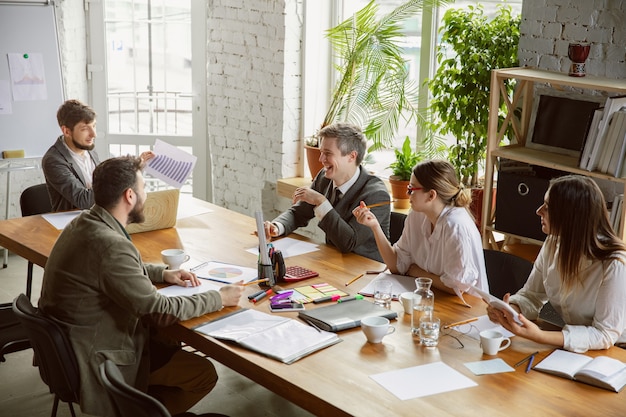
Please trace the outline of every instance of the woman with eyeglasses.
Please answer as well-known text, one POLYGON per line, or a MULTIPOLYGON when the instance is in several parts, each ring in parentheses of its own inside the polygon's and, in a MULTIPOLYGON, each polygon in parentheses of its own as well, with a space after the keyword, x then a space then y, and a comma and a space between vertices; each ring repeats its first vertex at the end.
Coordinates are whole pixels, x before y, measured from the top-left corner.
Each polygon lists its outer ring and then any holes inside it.
POLYGON ((433 287, 461 296, 472 284, 488 292, 488 286, 481 238, 477 227, 469 211, 471 195, 459 181, 452 165, 445 160, 430 160, 417 164, 414 168, 407 191, 411 206, 400 239, 392 246, 383 232, 376 218, 362 202, 353 212, 358 222, 371 228, 379 250, 390 272, 415 277, 430 277, 433 281, 433 287))
POLYGON ((552 180, 544 198, 544 203, 536 210, 541 219, 542 231, 548 235, 535 262, 526 284, 513 296, 505 295, 504 300, 520 313, 518 317, 522 325, 515 323, 511 315, 491 307, 487 309, 490 318, 515 334, 539 343, 552 345, 580 353, 590 350, 607 349, 613 345, 626 346, 626 246, 615 234, 610 224, 603 194, 597 184, 590 178, 578 175, 568 175, 552 180), (567 324, 560 330, 543 330, 530 320, 536 319, 542 307, 548 300, 567 324))

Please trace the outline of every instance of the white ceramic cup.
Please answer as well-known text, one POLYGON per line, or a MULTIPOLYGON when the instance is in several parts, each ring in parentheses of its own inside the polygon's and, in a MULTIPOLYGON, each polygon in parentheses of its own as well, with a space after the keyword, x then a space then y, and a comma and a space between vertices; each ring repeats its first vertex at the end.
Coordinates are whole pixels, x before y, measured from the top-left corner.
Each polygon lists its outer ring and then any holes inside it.
POLYGON ((162 259, 165 264, 167 264, 170 270, 180 269, 181 264, 188 261, 191 257, 182 249, 166 249, 161 252, 162 259))
POLYGON ((496 330, 485 330, 480 332, 480 343, 484 354, 489 355, 495 355, 499 352, 509 347, 511 343, 511 341, 508 337, 504 337, 502 333, 496 330))
POLYGON ((412 312, 413 292, 408 291, 410 292, 405 292, 401 293, 399 297, 403 307, 405 314, 412 314, 412 312))
POLYGON ((395 327, 391 326, 389 320, 384 317, 380 317, 374 316, 372 317, 366 317, 361 320, 361 326, 362 330, 366 337, 368 342, 373 343, 379 343, 382 341, 383 337, 396 331, 395 327))

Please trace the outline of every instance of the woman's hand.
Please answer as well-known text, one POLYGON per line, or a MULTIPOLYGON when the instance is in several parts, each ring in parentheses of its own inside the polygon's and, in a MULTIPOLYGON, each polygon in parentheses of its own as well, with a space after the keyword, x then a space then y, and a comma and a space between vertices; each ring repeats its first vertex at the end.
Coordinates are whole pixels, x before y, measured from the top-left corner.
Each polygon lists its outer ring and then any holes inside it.
POLYGON ((359 206, 356 207, 352 212, 356 219, 359 223, 368 227, 373 228, 379 225, 379 223, 376 217, 370 210, 366 205, 364 201, 361 201, 359 206))

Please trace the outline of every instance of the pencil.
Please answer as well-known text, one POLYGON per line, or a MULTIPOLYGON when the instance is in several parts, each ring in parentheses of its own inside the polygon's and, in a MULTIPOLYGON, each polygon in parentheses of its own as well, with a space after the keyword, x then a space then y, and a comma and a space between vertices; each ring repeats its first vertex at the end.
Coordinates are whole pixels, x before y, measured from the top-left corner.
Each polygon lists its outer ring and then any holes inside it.
POLYGON ((446 329, 457 326, 470 323, 478 320, 478 318, 476 317, 453 323, 443 326, 443 329, 446 329))
POLYGON ((396 200, 391 200, 391 201, 375 203, 376 204, 367 205, 366 208, 370 208, 377 207, 381 206, 388 205, 394 202, 396 200))
POLYGON ((264 279, 260 279, 248 282, 243 284, 243 286, 247 286, 263 282, 266 282, 270 280, 267 278, 264 279))
POLYGON ((524 358, 515 364, 514 367, 516 367, 522 364, 527 361, 528 361, 540 352, 537 351, 533 353, 524 358))
POLYGON ((352 279, 344 285, 348 286, 360 278, 363 277, 364 274, 362 273, 352 279))

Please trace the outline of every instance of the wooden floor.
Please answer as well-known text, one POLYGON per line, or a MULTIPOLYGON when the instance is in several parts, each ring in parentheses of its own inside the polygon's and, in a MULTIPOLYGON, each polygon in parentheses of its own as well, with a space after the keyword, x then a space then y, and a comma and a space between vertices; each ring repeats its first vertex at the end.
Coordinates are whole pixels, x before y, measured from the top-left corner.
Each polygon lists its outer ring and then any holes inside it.
MULTIPOLYGON (((209 412, 221 413, 234 417, 308 417, 312 415, 248 379, 213 361, 220 377, 217 387, 206 397, 189 411, 199 414, 209 412)), ((41 381, 37 368, 32 366, 32 350, 20 351, 6 356, 6 362, 0 363, 0 417, 39 417, 50 416, 54 397, 49 392, 47 386, 41 381)), ((12 301, 20 292, 24 292, 27 263, 21 258, 11 254, 9 258, 8 267, 4 269, 0 268, 0 303, 12 301)), ((40 290, 43 270, 35 265, 32 303, 37 301, 40 290)), ((66 417, 71 415, 67 404, 60 404, 57 417, 66 417)), ((79 407, 75 407, 78 416, 86 416, 80 413, 79 407)))

